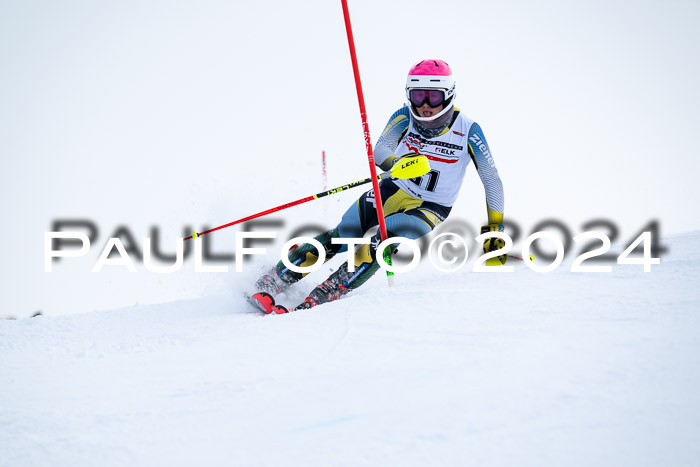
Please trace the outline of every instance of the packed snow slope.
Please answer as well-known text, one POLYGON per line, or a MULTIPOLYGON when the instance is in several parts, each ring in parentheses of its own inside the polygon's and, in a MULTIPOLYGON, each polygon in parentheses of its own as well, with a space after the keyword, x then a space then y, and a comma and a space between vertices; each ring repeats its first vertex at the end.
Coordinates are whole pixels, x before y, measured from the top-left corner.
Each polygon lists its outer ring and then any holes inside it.
MULTIPOLYGON (((670 252, 647 274, 641 266, 615 265, 612 273, 575 274, 569 271, 570 259, 553 272, 541 275, 519 266, 512 274, 472 273, 469 267, 458 273, 442 274, 426 263, 413 273, 399 276, 396 287, 389 289, 380 274, 347 298, 312 310, 277 316, 259 316, 240 297, 244 287, 238 283, 230 295, 74 315, 0 321, 0 466, 300 465, 641 466, 692 466, 700 456, 697 434, 700 427, 700 292, 700 232, 664 238, 670 252)), ((291 303, 307 292, 315 279, 309 277, 285 298, 291 303)))

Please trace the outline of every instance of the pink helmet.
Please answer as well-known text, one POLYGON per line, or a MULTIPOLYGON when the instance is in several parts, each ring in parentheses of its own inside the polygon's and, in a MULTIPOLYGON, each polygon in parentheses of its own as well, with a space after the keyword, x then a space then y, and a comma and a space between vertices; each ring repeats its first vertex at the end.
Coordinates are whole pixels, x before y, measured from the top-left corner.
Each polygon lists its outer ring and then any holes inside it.
POLYGON ((455 81, 450 66, 442 60, 430 59, 428 60, 423 60, 414 65, 409 71, 406 84, 406 92, 410 110, 414 118, 420 121, 432 121, 437 119, 449 111, 453 107, 456 94, 455 89, 455 81), (430 117, 419 117, 411 101, 411 89, 432 90, 438 90, 443 92, 443 103, 444 107, 442 111, 435 115, 430 117))

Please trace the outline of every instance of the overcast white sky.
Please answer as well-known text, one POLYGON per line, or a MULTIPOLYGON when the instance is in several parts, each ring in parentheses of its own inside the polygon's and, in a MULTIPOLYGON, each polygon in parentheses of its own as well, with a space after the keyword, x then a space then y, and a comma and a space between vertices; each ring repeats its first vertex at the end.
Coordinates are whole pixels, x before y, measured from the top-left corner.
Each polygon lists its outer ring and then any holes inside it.
MULTIPOLYGON (((0 2, 0 133, 2 217, 2 309, 19 316, 28 308, 71 308, 64 299, 85 289, 110 290, 127 302, 139 301, 144 278, 90 277, 91 262, 70 273, 43 274, 43 235, 54 219, 87 218, 99 223, 101 248, 117 225, 126 225, 140 238, 157 225, 167 241, 177 237, 188 223, 216 225, 320 191, 319 152, 328 151, 331 187, 367 177, 367 165, 340 1, 61 2, 31 1, 0 2)), ((527 229, 546 217, 561 219, 577 234, 590 219, 605 218, 617 223, 624 241, 652 219, 659 219, 664 234, 698 230, 699 164, 696 136, 700 126, 699 1, 644 2, 621 1, 577 2, 349 1, 373 141, 392 112, 403 104, 405 72, 418 60, 435 56, 450 63, 458 79, 457 107, 482 125, 505 185, 506 215, 527 229)), ((472 170, 452 215, 480 225, 484 219, 483 189, 472 170)), ((332 225, 361 190, 344 199, 295 212, 301 223, 323 213, 332 225)), ((164 284, 159 297, 179 297, 164 284)), ((85 306, 110 306, 112 301, 105 299, 85 306)))

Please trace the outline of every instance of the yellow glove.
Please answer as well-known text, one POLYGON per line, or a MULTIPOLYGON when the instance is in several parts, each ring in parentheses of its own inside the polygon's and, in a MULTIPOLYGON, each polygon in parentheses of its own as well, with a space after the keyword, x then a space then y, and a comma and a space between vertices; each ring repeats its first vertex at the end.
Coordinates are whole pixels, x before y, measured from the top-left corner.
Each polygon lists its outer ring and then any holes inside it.
MULTIPOLYGON (((484 253, 495 251, 504 247, 506 242, 500 238, 487 238, 484 243, 483 246, 484 253)), ((489 225, 481 227, 481 233, 483 234, 489 232, 504 232, 504 228, 503 224, 489 224, 489 225)), ((486 266, 502 264, 506 264, 507 259, 507 255, 500 255, 495 258, 492 258, 486 261, 486 266)))

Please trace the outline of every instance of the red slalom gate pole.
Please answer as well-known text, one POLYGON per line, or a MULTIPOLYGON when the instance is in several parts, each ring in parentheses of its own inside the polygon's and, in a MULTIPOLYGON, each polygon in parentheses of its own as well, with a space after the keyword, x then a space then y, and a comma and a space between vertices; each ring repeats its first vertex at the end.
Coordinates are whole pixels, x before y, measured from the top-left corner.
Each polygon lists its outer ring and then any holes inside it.
MULTIPOLYGON (((357 59, 348 7, 347 0, 341 0, 353 69, 358 99, 368 159, 372 181, 379 226, 382 241, 386 240, 388 236, 387 234, 382 201, 377 178, 375 163, 369 128, 367 121, 366 111, 357 59)), ((390 286, 392 284, 393 274, 387 271, 390 286)), ((383 258, 390 264, 390 256, 383 258)))

